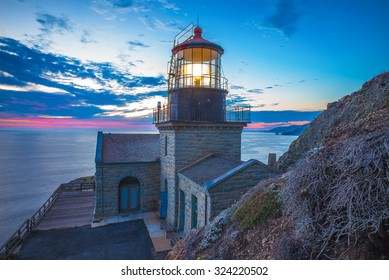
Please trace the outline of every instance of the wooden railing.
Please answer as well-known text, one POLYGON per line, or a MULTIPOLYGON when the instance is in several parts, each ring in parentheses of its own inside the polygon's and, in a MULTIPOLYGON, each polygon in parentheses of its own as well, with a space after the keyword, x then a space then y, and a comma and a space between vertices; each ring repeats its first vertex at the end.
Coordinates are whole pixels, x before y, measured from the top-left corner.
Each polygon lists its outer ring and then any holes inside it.
POLYGON ((28 235, 31 234, 47 212, 52 206, 62 191, 63 192, 83 191, 90 190, 95 190, 95 183, 80 183, 79 186, 74 187, 69 184, 61 184, 53 193, 48 199, 31 218, 27 219, 16 231, 0 248, 0 260, 9 258, 15 250, 28 235))

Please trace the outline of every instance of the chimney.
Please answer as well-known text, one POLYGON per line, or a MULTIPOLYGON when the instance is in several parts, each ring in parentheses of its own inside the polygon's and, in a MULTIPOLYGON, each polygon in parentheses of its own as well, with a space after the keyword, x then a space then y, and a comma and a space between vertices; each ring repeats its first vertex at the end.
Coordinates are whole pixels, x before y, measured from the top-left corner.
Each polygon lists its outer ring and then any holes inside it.
POLYGON ((275 168, 276 166, 277 159, 276 158, 276 154, 274 153, 269 153, 268 158, 268 166, 272 168, 275 168))

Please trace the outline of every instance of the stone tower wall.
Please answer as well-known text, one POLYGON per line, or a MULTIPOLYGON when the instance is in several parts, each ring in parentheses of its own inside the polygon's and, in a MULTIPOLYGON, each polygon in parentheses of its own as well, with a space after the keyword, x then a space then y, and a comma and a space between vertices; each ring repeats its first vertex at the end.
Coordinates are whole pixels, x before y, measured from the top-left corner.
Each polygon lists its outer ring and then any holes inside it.
POLYGON ((173 227, 177 228, 178 214, 178 188, 177 171, 199 159, 211 153, 214 153, 233 160, 240 160, 241 156, 241 134, 244 124, 238 123, 175 123, 170 122, 156 125, 160 132, 161 156, 161 192, 164 188, 165 178, 168 183, 168 199, 167 220, 173 227), (165 141, 168 145, 165 151, 165 141))

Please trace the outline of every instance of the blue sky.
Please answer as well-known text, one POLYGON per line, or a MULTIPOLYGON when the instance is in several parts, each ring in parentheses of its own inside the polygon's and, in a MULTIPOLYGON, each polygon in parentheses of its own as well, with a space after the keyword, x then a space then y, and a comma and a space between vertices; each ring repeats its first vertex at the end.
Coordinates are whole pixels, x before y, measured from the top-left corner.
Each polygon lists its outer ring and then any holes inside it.
POLYGON ((204 38, 221 45, 225 50, 222 60, 224 73, 229 82, 230 93, 227 102, 250 104, 254 112, 252 128, 261 128, 288 123, 303 123, 309 121, 330 103, 360 88, 363 83, 379 73, 389 70, 389 28, 389 1, 299 0, 182 1, 172 0, 117 0, 65 1, 1 0, 0 5, 0 127, 110 128, 143 129, 151 128, 151 109, 160 101, 165 102, 167 94, 166 73, 174 36, 190 23, 196 23, 198 14, 204 38))

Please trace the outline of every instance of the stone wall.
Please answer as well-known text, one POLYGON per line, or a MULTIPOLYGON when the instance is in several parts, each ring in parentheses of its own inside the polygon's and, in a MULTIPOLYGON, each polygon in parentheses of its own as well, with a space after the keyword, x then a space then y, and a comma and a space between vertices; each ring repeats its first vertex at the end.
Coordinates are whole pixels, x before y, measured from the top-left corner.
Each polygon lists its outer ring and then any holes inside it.
POLYGON ((136 177, 140 183, 140 212, 147 211, 154 211, 158 210, 159 206, 160 180, 160 164, 159 160, 154 162, 134 163, 124 163, 116 164, 100 163, 96 164, 96 172, 95 176, 96 184, 96 197, 95 218, 114 216, 119 215, 119 185, 122 179, 128 176, 136 177))
MULTIPOLYGON (((180 233, 186 236, 192 229, 192 195, 197 197, 198 204, 197 227, 195 228, 199 228, 207 224, 207 211, 208 207, 207 203, 208 199, 204 188, 195 183, 184 176, 179 174, 179 186, 180 190, 182 190, 185 195, 185 213, 184 230, 180 233)), ((180 212, 178 217, 181 217, 180 212)), ((178 208, 181 209, 181 206, 178 208)))
POLYGON ((198 123, 170 122, 156 125, 160 132, 161 170, 161 190, 164 188, 165 178, 168 183, 168 207, 166 221, 176 229, 178 225, 178 192, 177 171, 210 153, 214 153, 233 160, 240 160, 241 156, 241 134, 244 124, 240 123, 198 123), (167 148, 165 148, 167 142, 167 148))
POLYGON ((238 173, 234 175, 222 182, 209 189, 208 190, 210 198, 210 220, 216 216, 222 211, 229 207, 235 202, 245 193, 252 187, 256 185, 260 181, 264 179, 268 178, 274 175, 272 171, 265 166, 259 163, 247 167, 238 173))

